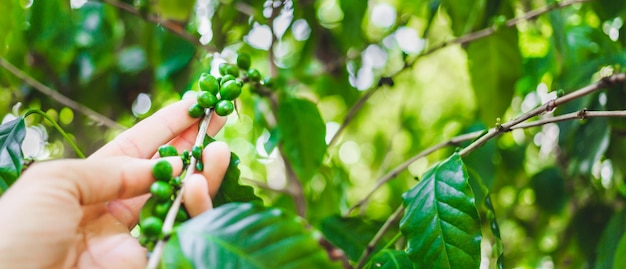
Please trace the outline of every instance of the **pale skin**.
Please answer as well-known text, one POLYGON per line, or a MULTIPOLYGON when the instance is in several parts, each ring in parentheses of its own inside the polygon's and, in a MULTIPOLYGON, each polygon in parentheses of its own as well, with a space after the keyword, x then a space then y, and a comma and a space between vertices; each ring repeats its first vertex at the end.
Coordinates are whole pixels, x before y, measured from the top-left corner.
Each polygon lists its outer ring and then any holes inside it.
MULTIPOLYGON (((149 186, 154 180, 150 172, 155 162, 155 152, 160 145, 171 144, 181 151, 192 147, 198 128, 198 120, 187 116, 187 108, 195 101, 184 100, 164 108, 120 135, 84 160, 69 159, 41 162, 31 166, 0 199, 0 268, 144 268, 147 263, 147 252, 130 234, 130 230, 137 224, 139 212, 149 195, 149 186)), ((204 171, 200 174, 195 174, 185 182, 184 203, 192 218, 212 208, 211 198, 217 191, 229 162, 230 152, 225 143, 213 142, 203 152, 204 171)), ((215 135, 225 123, 225 118, 213 115, 207 134, 215 135)), ((183 167, 179 157, 168 157, 177 175, 183 167)))

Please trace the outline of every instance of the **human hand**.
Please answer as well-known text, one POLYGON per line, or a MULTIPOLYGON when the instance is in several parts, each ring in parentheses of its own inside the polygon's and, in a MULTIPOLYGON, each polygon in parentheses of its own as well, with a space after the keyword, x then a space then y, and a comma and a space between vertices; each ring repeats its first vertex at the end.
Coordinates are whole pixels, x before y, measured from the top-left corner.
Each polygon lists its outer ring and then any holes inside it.
MULTIPOLYGON (((180 151, 191 148, 198 130, 198 121, 188 116, 186 110, 195 101, 183 100, 161 110, 123 133, 86 159, 82 160, 69 159, 43 162, 32 165, 0 199, 0 268, 144 268, 147 262, 147 252, 129 232, 137 223, 139 211, 149 196, 149 186, 154 180, 150 171, 157 160, 152 160, 159 145, 167 143, 173 145, 180 151)), ((194 175, 187 180, 183 199, 186 208, 192 217, 196 216, 212 207, 211 198, 217 191, 229 163, 230 151, 224 143, 215 142, 208 145, 202 155, 204 166, 203 173, 194 175)), ((217 134, 226 120, 214 114, 208 130, 209 135, 217 134)), ((177 175, 183 166, 179 157, 167 157, 177 175)))

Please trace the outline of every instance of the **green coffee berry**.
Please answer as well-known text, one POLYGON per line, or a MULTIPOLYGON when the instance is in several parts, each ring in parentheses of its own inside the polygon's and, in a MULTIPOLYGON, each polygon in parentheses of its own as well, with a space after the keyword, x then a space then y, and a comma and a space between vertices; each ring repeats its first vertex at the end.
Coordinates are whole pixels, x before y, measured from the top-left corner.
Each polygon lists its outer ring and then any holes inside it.
POLYGON ((245 53, 239 53, 239 54, 236 61, 238 67, 244 70, 248 70, 249 69, 251 64, 251 60, 249 55, 245 53))
POLYGON ((215 106, 215 111, 217 115, 222 116, 226 116, 230 114, 234 111, 234 104, 229 100, 220 100, 215 106))
POLYGON ((174 192, 173 188, 168 182, 164 181, 155 181, 150 187, 150 191, 154 197, 158 200, 163 201, 171 198, 171 196, 174 192))
POLYGON ((234 80, 237 78, 231 75, 226 75, 224 76, 223 76, 221 81, 220 82, 220 87, 222 87, 225 83, 229 81, 234 80))
POLYGON ((163 221, 156 217, 152 216, 147 218, 140 222, 140 226, 142 230, 143 235, 144 235, 149 238, 155 238, 160 236, 162 231, 163 223, 163 221))
POLYGON ((258 82, 261 80, 261 76, 260 72, 256 69, 252 68, 247 71, 247 77, 248 77, 250 81, 254 82, 258 82))
POLYGON ((168 161, 164 160, 160 160, 154 165, 152 170, 152 174, 155 179, 159 181, 169 181, 172 177, 173 173, 173 169, 171 165, 168 161))
POLYGON ((159 218, 164 220, 172 204, 172 202, 171 200, 167 200, 167 201, 160 203, 157 204, 154 209, 154 215, 159 218))
POLYGON ((214 94, 216 96, 219 90, 219 83, 218 79, 211 75, 207 73, 203 73, 198 81, 199 87, 202 91, 206 91, 214 94))
POLYGON ((233 100, 237 98, 241 93, 242 89, 238 84, 236 80, 230 80, 232 81, 227 81, 220 89, 220 98, 223 100, 233 100))
POLYGON ((189 215, 187 211, 184 207, 185 206, 181 206, 178 211, 176 216, 175 221, 180 222, 181 222, 185 221, 189 219, 189 215))
POLYGON ((192 118, 198 118, 203 116, 204 112, 204 108, 200 106, 200 105, 196 103, 189 108, 188 113, 192 118))
POLYGON ((272 88, 274 85, 274 79, 271 77, 266 77, 265 79, 264 77, 262 84, 267 87, 272 88))
POLYGON ((182 185, 182 181, 180 177, 176 177, 172 178, 169 182, 169 184, 173 186, 175 188, 180 188, 182 185))
POLYGON ((197 100, 198 105, 202 107, 203 108, 209 108, 213 107, 218 100, 219 100, 216 95, 210 92, 206 91, 202 91, 198 93, 197 100))
POLYGON ((232 64, 228 63, 223 63, 219 65, 219 71, 222 76, 231 75, 235 77, 238 77, 239 75, 239 68, 236 66, 232 64))
POLYGON ((203 171, 203 169, 204 167, 202 162, 200 161, 199 160, 196 164, 196 167, 195 167, 197 171, 203 171))
POLYGON ((158 148, 158 150, 159 156, 162 157, 177 156, 178 154, 177 150, 174 146, 170 145, 163 145, 158 148))
POLYGON ((203 148, 199 146, 193 146, 192 151, 192 155, 195 159, 200 160, 201 160, 201 157, 203 148))

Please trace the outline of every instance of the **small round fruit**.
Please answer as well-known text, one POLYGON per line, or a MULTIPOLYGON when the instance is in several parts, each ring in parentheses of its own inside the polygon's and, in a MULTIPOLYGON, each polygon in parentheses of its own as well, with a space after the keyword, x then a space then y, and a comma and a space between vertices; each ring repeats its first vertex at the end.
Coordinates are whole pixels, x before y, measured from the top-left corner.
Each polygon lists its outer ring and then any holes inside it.
POLYGON ((204 167, 202 162, 197 162, 196 165, 196 167, 195 167, 197 171, 203 171, 203 169, 204 167))
POLYGON ((189 215, 185 208, 181 206, 178 211, 176 216, 175 221, 181 222, 185 221, 189 219, 189 215))
POLYGON ((156 180, 161 181, 168 181, 172 178, 173 170, 172 166, 171 165, 168 161, 164 160, 160 160, 154 165, 152 170, 152 174, 156 180))
POLYGON ((215 109, 215 111, 217 115, 222 116, 226 116, 230 114, 234 111, 234 107, 233 103, 229 100, 221 100, 216 104, 215 109))
POLYGON ((205 73, 203 73, 198 81, 199 87, 202 91, 206 91, 212 93, 216 95, 219 90, 219 81, 213 76, 209 74, 205 73))
POLYGON ((199 105, 203 108, 209 108, 213 107, 218 100, 219 100, 216 95, 210 92, 206 91, 202 91, 198 93, 197 100, 198 105, 199 105))
POLYGON ((157 204, 154 209, 154 216, 155 216, 161 219, 165 219, 166 216, 172 204, 172 202, 171 200, 167 200, 167 201, 160 203, 157 204))
POLYGON ((180 177, 177 177, 173 178, 169 181, 170 185, 171 185, 176 188, 180 188, 182 186, 182 182, 180 177))
POLYGON ((158 148, 158 152, 160 157, 177 156, 178 154, 177 150, 174 146, 170 145, 163 145, 158 148))
POLYGON ((193 118, 197 118, 201 117, 204 113, 204 108, 198 104, 197 103, 193 105, 188 109, 188 114, 193 118))
POLYGON ((198 146, 193 146, 192 151, 192 155, 195 159, 199 160, 201 159, 202 151, 202 147, 198 146))
POLYGON ((237 98, 241 93, 242 89, 238 84, 236 80, 230 80, 232 81, 227 81, 220 89, 220 98, 223 100, 233 100, 237 98))
POLYGON ((226 75, 224 76, 223 76, 220 82, 220 87, 222 87, 225 83, 229 81, 237 79, 234 76, 230 75, 226 75))
POLYGON ((163 221, 157 217, 152 216, 145 219, 140 222, 140 226, 142 230, 142 232, 146 237, 151 238, 159 237, 162 231, 163 223, 163 221))
POLYGON ((245 53, 240 53, 237 58, 236 62, 238 67, 244 70, 248 70, 249 69, 251 64, 251 60, 249 55, 245 53))
POLYGON ((239 68, 236 66, 232 64, 227 63, 223 63, 219 65, 219 71, 222 76, 229 75, 233 75, 231 76, 238 77, 239 75, 239 68))
POLYGON ((256 69, 252 68, 248 70, 247 75, 250 81, 257 82, 259 82, 261 79, 261 75, 259 71, 256 69))
POLYGON ((274 79, 271 77, 267 77, 263 80, 262 84, 267 87, 272 88, 274 85, 274 79))
POLYGON ((151 192, 153 196, 157 198, 157 200, 164 201, 170 199, 172 194, 173 194, 173 188, 168 182, 162 181, 155 181, 150 187, 150 192, 151 192))

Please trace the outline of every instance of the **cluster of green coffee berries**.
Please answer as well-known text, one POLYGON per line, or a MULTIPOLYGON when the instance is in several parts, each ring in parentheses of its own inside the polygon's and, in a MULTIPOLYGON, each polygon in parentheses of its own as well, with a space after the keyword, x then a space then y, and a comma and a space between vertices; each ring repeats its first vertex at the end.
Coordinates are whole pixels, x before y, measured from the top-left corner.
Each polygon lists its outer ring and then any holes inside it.
POLYGON ((200 90, 197 94, 197 102, 189 108, 188 112, 191 117, 197 118, 202 116, 206 109, 212 108, 218 116, 226 116, 232 113, 235 108, 233 101, 241 94, 244 81, 259 82, 261 78, 260 72, 256 69, 250 68, 250 56, 246 54, 242 53, 237 56, 237 65, 226 63, 220 64, 219 69, 221 77, 214 77, 213 75, 206 73, 201 74, 198 83, 200 90), (245 76, 240 78, 240 69, 245 70, 245 76))
MULTIPOLYGON (((219 116, 226 116, 232 113, 235 107, 233 102, 241 93, 244 82, 258 83, 261 78, 259 71, 250 67, 250 56, 242 53, 237 56, 237 65, 224 63, 219 66, 220 77, 215 77, 207 73, 203 73, 198 80, 200 90, 197 94, 197 101, 187 110, 190 116, 196 118, 202 117, 208 111, 214 110, 219 116), (240 78, 240 69, 245 70, 245 75, 240 78)), ((164 239, 163 226, 167 215, 182 186, 182 178, 185 172, 178 176, 173 175, 173 169, 170 163, 165 160, 157 161, 151 172, 155 180, 150 187, 151 196, 144 205, 139 215, 139 224, 141 228, 140 243, 149 250, 153 249, 158 240, 164 239)), ((160 157, 180 156, 183 163, 183 171, 186 171, 191 162, 191 158, 195 159, 195 171, 203 171, 202 152, 207 145, 215 140, 206 134, 203 143, 192 147, 191 151, 185 150, 179 154, 176 148, 170 145, 159 146, 158 153, 160 157)), ((190 218, 185 208, 181 205, 177 213, 174 224, 174 228, 190 218)))

